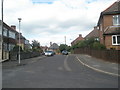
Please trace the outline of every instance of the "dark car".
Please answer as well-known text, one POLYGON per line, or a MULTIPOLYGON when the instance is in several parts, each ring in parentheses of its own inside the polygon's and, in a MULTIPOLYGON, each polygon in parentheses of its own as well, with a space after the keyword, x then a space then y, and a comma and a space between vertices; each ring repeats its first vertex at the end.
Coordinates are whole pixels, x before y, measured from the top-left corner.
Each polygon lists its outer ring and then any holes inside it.
POLYGON ((62 52, 63 55, 68 55, 68 51, 64 50, 62 52))

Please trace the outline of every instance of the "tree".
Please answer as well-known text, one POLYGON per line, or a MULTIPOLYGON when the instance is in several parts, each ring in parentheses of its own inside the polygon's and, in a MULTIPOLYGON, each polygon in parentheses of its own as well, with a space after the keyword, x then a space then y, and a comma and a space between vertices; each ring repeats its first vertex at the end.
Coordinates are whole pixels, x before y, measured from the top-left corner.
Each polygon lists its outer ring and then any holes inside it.
POLYGON ((69 45, 68 47, 67 45, 66 50, 70 52, 71 51, 71 47, 69 45))
POLYGON ((63 50, 66 50, 66 45, 64 44, 60 44, 59 49, 62 53, 63 50))
POLYGON ((32 48, 39 47, 40 45, 40 43, 38 41, 34 40, 32 42, 32 48))
MULTIPOLYGON (((18 45, 14 46, 14 47, 12 51, 14 52, 18 52, 19 50, 19 45, 18 45)), ((23 51, 21 45, 20 48, 21 53, 23 51)))
POLYGON ((80 41, 71 47, 72 49, 79 48, 86 48, 87 46, 87 48, 100 49, 106 49, 106 48, 103 44, 99 44, 101 43, 94 38, 89 38, 89 39, 81 41, 80 41))
POLYGON ((71 51, 71 47, 65 44, 61 44, 59 47, 60 52, 62 52, 64 50, 71 51))
POLYGON ((40 44, 37 40, 33 40, 32 43, 32 47, 33 51, 38 51, 42 52, 42 50, 40 46, 40 44))

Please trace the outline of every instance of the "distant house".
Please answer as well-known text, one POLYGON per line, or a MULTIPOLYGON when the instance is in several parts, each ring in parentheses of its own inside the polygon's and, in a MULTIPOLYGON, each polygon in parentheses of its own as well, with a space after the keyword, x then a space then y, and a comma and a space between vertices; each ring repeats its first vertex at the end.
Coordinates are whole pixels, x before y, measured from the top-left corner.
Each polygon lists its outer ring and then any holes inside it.
POLYGON ((29 40, 25 39, 24 49, 27 50, 33 49, 32 48, 32 46, 29 42, 29 40))
POLYGON ((17 45, 20 45, 21 46, 22 50, 25 50, 25 43, 26 39, 22 34, 21 32, 20 35, 20 44, 19 43, 19 33, 17 31, 16 35, 17 45))
POLYGON ((99 29, 96 25, 93 30, 87 35, 83 38, 86 39, 86 40, 90 38, 94 38, 94 39, 99 41, 99 29))
POLYGON ((55 52, 58 52, 56 51, 60 49, 59 48, 58 44, 54 43, 52 43, 54 44, 50 43, 50 47, 47 49, 55 52))
POLYGON ((80 37, 78 37, 73 41, 71 43, 72 46, 76 44, 78 42, 84 40, 84 39, 80 33, 79 36, 80 37))
POLYGON ((97 26, 99 27, 99 31, 100 37, 99 36, 100 40, 100 43, 104 44, 107 48, 108 49, 113 49, 120 50, 120 0, 118 0, 105 10, 103 12, 102 11, 100 16, 99 19, 97 26))
POLYGON ((46 46, 41 46, 41 48, 43 52, 47 51, 48 47, 46 46))

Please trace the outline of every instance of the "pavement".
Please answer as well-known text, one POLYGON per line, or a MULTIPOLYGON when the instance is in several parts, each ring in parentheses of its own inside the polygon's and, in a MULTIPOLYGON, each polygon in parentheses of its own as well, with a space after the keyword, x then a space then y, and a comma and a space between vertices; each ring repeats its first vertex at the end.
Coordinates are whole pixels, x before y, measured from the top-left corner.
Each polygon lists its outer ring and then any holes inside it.
POLYGON ((106 61, 96 58, 89 56, 90 55, 77 54, 76 57, 78 61, 89 68, 90 68, 96 71, 104 73, 111 75, 118 76, 120 76, 120 73, 119 75, 120 69, 119 71, 120 65, 118 63, 114 63, 106 61))
POLYGON ((22 66, 28 64, 30 64, 34 62, 38 62, 36 61, 39 60, 45 57, 45 56, 42 55, 42 56, 32 58, 28 59, 20 60, 20 65, 18 60, 7 60, 3 62, 2 63, 2 68, 6 68, 7 69, 18 66, 22 66))

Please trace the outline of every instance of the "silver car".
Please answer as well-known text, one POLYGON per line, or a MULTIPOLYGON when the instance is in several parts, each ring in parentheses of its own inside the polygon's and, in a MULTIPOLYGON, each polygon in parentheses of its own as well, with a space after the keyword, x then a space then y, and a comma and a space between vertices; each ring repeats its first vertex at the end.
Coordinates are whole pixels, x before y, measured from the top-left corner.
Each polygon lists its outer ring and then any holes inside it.
POLYGON ((53 56, 54 55, 53 51, 46 51, 45 54, 45 56, 53 56))

